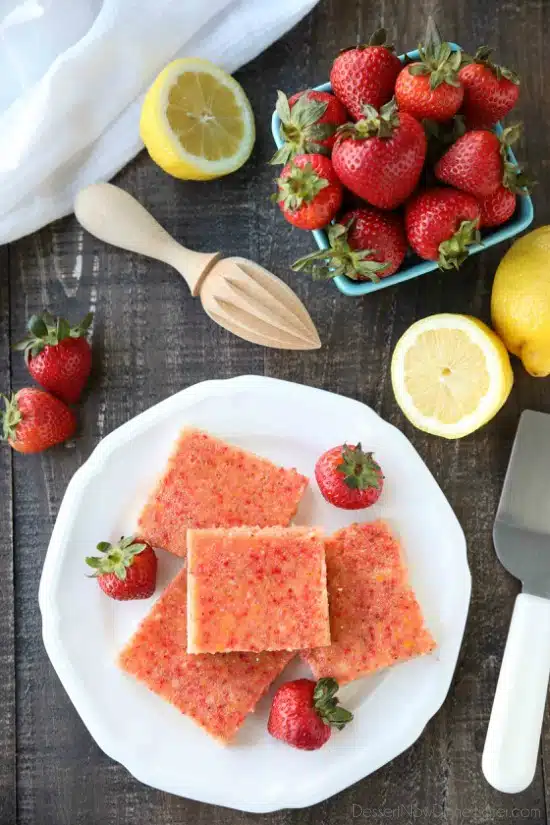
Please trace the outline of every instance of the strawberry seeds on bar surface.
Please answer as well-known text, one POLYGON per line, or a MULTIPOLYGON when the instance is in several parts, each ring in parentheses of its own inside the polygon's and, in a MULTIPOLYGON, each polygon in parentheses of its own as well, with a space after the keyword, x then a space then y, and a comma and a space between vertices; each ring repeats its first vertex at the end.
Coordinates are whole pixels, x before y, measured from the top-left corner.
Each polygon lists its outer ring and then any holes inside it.
POLYGON ((144 507, 139 520, 139 535, 156 547, 162 548, 182 557, 186 556, 186 536, 188 528, 235 527, 245 525, 263 527, 290 524, 309 480, 293 469, 279 467, 267 460, 196 429, 190 428, 182 432, 163 476, 144 507))
POLYGON ((431 652, 436 644, 425 625, 421 609, 407 578, 407 570, 400 545, 384 522, 378 521, 372 523, 354 524, 337 532, 326 540, 326 556, 332 643, 329 647, 323 647, 303 652, 303 658, 310 666, 316 679, 331 675, 341 685, 404 660, 431 652))
POLYGON ((329 645, 330 639, 324 536, 318 530, 302 527, 253 529, 244 527, 232 529, 190 530, 188 534, 188 653, 215 653, 233 651, 289 650, 329 645))
POLYGON ((183 568, 162 595, 119 656, 119 665, 127 673, 135 677, 163 699, 169 702, 190 718, 214 738, 225 744, 232 739, 248 714, 253 711, 260 698, 295 654, 287 651, 259 653, 242 653, 191 655, 187 653, 186 586, 187 571, 183 568))

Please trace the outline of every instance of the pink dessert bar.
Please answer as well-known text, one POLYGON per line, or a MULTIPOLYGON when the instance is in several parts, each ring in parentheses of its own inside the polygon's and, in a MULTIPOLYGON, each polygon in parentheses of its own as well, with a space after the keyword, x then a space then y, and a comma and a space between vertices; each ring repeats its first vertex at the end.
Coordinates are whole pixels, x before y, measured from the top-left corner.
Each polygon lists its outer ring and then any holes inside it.
POLYGON ((139 535, 153 545, 182 556, 186 556, 186 532, 190 528, 288 525, 295 514, 309 480, 295 470, 278 467, 269 461, 195 429, 187 429, 182 432, 165 472, 142 512, 139 521, 139 535))
POLYGON ((182 569, 153 607, 119 657, 119 663, 122 669, 144 683, 147 687, 187 715, 212 736, 223 743, 228 743, 264 693, 294 655, 288 652, 244 653, 193 655, 187 655, 186 600, 186 570, 182 569))
POLYGON ((341 685, 393 664, 431 651, 436 644, 424 623, 421 609, 407 580, 407 569, 402 557, 400 545, 385 523, 379 521, 368 524, 355 524, 339 531, 326 541, 326 559, 330 609, 332 642, 331 646, 307 651, 303 655, 316 677, 333 676, 341 685))
POLYGON ((246 528, 199 530, 188 530, 188 653, 218 653, 224 651, 250 651, 291 650, 330 644, 324 538, 318 531, 300 527, 260 529, 246 528))

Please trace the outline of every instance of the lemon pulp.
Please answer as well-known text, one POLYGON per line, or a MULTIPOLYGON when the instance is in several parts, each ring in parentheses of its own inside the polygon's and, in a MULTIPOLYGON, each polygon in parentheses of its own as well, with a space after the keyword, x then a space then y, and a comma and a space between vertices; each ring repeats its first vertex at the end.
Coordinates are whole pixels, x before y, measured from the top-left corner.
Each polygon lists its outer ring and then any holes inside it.
POLYGON ((492 418, 505 402, 513 383, 513 376, 508 355, 504 346, 492 330, 476 319, 461 315, 443 314, 428 317, 412 325, 398 342, 392 360, 392 383, 396 399, 404 413, 415 426, 427 432, 450 438, 458 438, 473 432, 492 418))
POLYGON ((236 170, 246 161, 252 151, 255 135, 253 115, 249 102, 243 90, 235 80, 209 61, 196 58, 187 58, 172 62, 159 75, 148 92, 143 105, 140 123, 140 134, 151 156, 165 171, 179 178, 204 180, 218 177, 236 170))

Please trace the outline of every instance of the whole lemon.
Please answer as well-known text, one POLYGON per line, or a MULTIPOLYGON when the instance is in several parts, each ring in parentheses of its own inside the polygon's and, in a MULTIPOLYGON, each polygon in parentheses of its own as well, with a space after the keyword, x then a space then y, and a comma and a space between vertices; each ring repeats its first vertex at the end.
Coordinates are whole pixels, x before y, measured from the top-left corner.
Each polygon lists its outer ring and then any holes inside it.
POLYGON ((492 290, 491 309, 493 326, 509 351, 521 359, 526 370, 534 377, 544 377, 550 374, 550 226, 545 226, 531 232, 515 242, 503 258, 497 270, 492 290))

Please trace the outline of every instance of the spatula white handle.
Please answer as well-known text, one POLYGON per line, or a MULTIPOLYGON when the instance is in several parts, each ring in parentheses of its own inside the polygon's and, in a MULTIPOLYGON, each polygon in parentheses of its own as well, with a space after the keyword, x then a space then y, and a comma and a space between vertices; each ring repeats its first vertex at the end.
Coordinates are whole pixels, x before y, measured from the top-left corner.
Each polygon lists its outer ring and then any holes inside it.
POLYGON ((508 793, 517 793, 523 790, 532 782, 535 772, 550 671, 550 600, 527 594, 520 594, 516 600, 497 686, 482 759, 482 768, 487 781, 497 790, 508 793))
POLYGON ((201 253, 190 250, 176 242, 144 208, 141 204, 125 191, 109 183, 91 184, 77 194, 74 205, 76 217, 85 229, 101 240, 116 246, 160 260, 176 268, 185 279, 193 295, 198 295, 204 277, 219 257, 219 253, 201 253))

